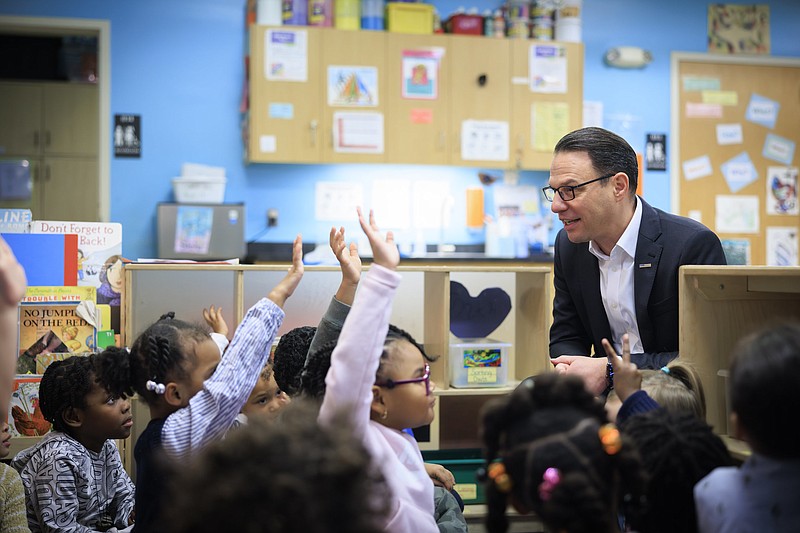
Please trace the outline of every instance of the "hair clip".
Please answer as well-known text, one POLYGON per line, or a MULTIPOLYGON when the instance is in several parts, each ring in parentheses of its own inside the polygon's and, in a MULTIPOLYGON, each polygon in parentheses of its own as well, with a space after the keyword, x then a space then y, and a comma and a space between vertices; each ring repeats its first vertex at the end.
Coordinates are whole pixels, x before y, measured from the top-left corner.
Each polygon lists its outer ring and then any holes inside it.
POLYGON ((606 454, 610 455, 614 455, 618 453, 622 446, 622 442, 619 431, 614 424, 609 423, 600 427, 598 431, 598 435, 606 454))
POLYGON ((662 366, 660 370, 666 374, 670 374, 670 369, 666 366, 662 366))
POLYGON ((506 494, 510 492, 513 485, 511 479, 508 475, 502 461, 496 461, 489 465, 488 470, 488 477, 492 480, 499 491, 506 494))
POLYGON ((550 467, 545 470, 543 476, 543 480, 538 487, 538 491, 540 499, 545 502, 550 500, 552 493, 556 486, 560 483, 561 479, 560 472, 557 468, 550 467))
POLYGON ((158 395, 164 395, 166 388, 163 383, 157 383, 149 379, 146 383, 146 389, 153 392, 158 395))

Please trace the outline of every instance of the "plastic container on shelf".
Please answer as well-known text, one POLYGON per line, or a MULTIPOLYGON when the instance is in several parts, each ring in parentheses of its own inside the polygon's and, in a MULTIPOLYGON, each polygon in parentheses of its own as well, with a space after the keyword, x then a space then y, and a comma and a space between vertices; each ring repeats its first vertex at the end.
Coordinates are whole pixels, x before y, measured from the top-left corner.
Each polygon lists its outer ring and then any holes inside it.
POLYGON ((506 25, 502 10, 498 9, 494 13, 493 20, 494 18, 494 26, 492 36, 496 38, 505 38, 506 34, 506 25))
POLYGON ((473 338, 461 339, 453 337, 450 342, 449 351, 450 383, 453 388, 465 388, 500 387, 507 385, 508 377, 508 350, 512 344, 494 340, 489 338, 473 338))
POLYGON ((361 29, 381 31, 385 29, 385 14, 386 6, 384 0, 361 0, 361 29))
POLYGON ((258 0, 257 4, 256 23, 260 25, 266 25, 275 26, 282 25, 282 0, 258 0))
POLYGON ((508 22, 507 35, 511 38, 518 38, 527 39, 529 36, 529 5, 527 0, 510 0, 508 3, 508 22))
POLYGON ((547 41, 553 40, 554 34, 554 11, 551 0, 536 0, 531 4, 530 23, 531 38, 538 40, 547 41))
POLYGON ((434 6, 427 4, 404 2, 390 2, 387 6, 387 17, 386 30, 392 32, 418 34, 432 34, 434 30, 434 6))
POLYGON ((357 30, 361 28, 360 13, 361 6, 359 0, 336 0, 334 6, 334 24, 335 28, 345 30, 357 30))
POLYGON ((330 27, 333 23, 333 0, 308 0, 308 26, 330 27))
POLYGON ((213 176, 185 176, 172 179, 173 190, 176 202, 181 203, 219 204, 224 202, 225 189, 227 180, 225 177, 213 176))
POLYGON ((494 23, 493 16, 491 10, 487 9, 482 13, 483 21, 483 35, 487 37, 492 37, 494 28, 494 23))
POLYGON ((282 5, 282 17, 284 25, 307 25, 308 20, 307 17, 308 0, 283 0, 282 5))
POLYGON ((563 0, 555 13, 554 34, 555 40, 570 42, 582 42, 582 0, 563 0))

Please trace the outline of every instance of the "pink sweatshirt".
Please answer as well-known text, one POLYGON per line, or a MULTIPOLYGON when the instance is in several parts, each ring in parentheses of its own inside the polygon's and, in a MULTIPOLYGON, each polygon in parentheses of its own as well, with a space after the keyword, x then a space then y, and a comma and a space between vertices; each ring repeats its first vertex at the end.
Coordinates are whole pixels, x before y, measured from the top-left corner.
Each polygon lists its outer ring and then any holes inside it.
POLYGON ((326 391, 319 415, 320 423, 330 423, 335 413, 346 412, 353 426, 355 435, 359 436, 372 456, 373 464, 381 469, 393 496, 387 521, 384 527, 385 531, 401 533, 416 532, 439 532, 434 517, 433 484, 425 470, 423 460, 417 443, 411 436, 370 420, 370 408, 373 396, 371 391, 388 328, 394 294, 401 278, 397 272, 373 264, 362 280, 352 308, 345 322, 337 345, 332 354, 331 367, 326 378, 326 391))

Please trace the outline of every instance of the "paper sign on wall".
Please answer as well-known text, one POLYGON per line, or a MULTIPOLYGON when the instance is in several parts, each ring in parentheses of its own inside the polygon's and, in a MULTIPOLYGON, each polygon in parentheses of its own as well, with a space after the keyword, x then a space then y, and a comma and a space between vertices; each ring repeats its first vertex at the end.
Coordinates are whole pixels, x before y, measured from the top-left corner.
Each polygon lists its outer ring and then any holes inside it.
POLYGON ((712 174, 713 170, 710 159, 708 155, 704 155, 690 160, 684 161, 682 166, 684 174, 686 180, 695 180, 712 174))
POLYGON ((788 165, 792 163, 796 145, 795 143, 789 139, 771 133, 766 136, 762 154, 766 158, 788 165))
POLYGON ((308 58, 307 35, 306 30, 275 30, 269 29, 265 34, 264 72, 266 79, 275 81, 304 82, 308 81, 308 58))
POLYGON ((798 230, 794 227, 767 227, 767 266, 798 266, 798 230))
POLYGON ((335 112, 333 118, 334 151, 338 153, 359 153, 380 154, 384 153, 384 118, 382 113, 360 112, 335 112))
POLYGON ((766 183, 766 211, 768 215, 795 215, 800 214, 800 210, 798 207, 798 195, 797 191, 798 181, 798 167, 776 167, 768 167, 766 183))
POLYGON ((743 138, 742 125, 738 122, 733 124, 717 124, 716 127, 717 143, 720 145, 729 145, 742 144, 743 138))
POLYGON ((743 152, 722 164, 721 169, 724 177, 731 191, 735 193, 755 181, 758 177, 757 172, 747 152, 743 152))
POLYGON ((747 120, 764 126, 771 129, 774 128, 780 106, 778 102, 754 93, 752 93, 745 116, 747 120))
POLYGON ((715 204, 716 219, 715 229, 718 234, 725 233, 758 233, 759 229, 759 205, 757 196, 743 196, 717 195, 715 204))

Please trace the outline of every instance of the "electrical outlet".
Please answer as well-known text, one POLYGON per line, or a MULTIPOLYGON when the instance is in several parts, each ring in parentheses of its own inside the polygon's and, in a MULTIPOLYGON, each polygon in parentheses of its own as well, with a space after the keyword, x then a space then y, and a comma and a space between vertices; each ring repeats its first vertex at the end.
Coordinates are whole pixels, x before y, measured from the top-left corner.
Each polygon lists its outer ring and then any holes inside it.
POLYGON ((278 210, 273 208, 269 208, 267 212, 267 227, 274 227, 278 225, 278 210))

